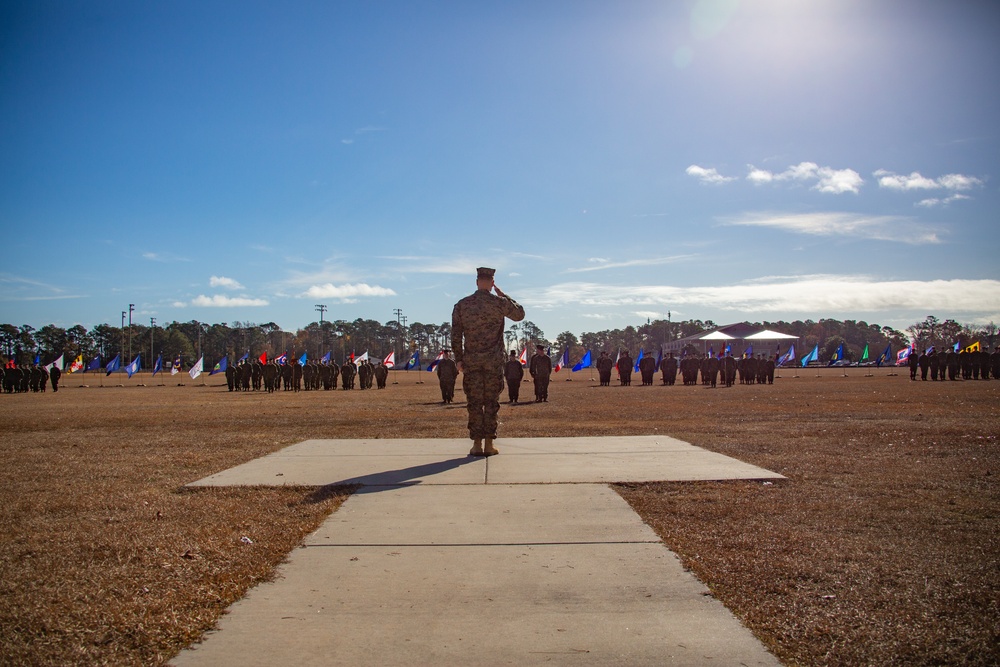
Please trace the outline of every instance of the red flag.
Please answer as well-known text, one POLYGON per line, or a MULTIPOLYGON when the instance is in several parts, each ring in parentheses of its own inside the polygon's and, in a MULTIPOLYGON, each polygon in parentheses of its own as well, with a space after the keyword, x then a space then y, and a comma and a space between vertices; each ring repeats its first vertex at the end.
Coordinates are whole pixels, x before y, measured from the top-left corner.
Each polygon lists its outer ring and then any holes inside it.
POLYGON ((262 364, 266 364, 267 362, 267 356, 266 351, 260 355, 259 360, 262 364))

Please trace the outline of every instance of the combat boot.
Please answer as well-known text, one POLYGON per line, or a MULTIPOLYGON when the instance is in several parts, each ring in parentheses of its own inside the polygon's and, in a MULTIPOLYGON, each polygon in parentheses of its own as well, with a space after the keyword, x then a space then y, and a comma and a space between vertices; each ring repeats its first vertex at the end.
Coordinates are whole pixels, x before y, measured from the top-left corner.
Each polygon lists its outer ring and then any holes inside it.
POLYGON ((485 456, 484 452, 482 440, 481 438, 475 438, 473 446, 469 453, 470 456, 485 456))
POLYGON ((485 443, 485 447, 483 451, 484 455, 489 456, 495 455, 499 453, 497 449, 494 446, 493 442, 493 438, 486 438, 485 443))

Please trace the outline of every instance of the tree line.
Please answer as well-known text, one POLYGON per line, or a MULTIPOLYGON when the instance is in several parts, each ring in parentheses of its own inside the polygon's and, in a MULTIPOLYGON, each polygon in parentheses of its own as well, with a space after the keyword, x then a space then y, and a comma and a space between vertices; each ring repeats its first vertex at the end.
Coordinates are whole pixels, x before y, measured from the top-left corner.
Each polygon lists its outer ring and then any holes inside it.
MULTIPOLYGON (((286 352, 298 359, 304 352, 310 360, 317 360, 327 353, 340 364, 352 354, 383 358, 393 351, 399 368, 417 351, 424 365, 442 349, 451 346, 451 323, 403 325, 394 319, 384 323, 360 318, 353 321, 341 320, 314 322, 293 331, 286 331, 273 322, 260 323, 235 321, 230 324, 212 324, 196 321, 172 322, 163 326, 135 324, 118 327, 102 323, 89 330, 79 324, 65 329, 52 324, 36 329, 28 325, 0 324, 0 352, 19 365, 31 365, 37 356, 44 365, 63 354, 67 364, 80 355, 87 362, 99 355, 105 363, 120 354, 124 364, 140 355, 142 367, 149 369, 158 355, 167 363, 179 356, 187 367, 203 355, 207 365, 227 356, 232 362, 248 353, 255 358, 265 353, 269 359, 286 352)), ((954 320, 930 316, 903 331, 862 321, 833 319, 753 322, 749 324, 797 336, 802 355, 819 345, 821 359, 829 359, 842 343, 846 360, 859 361, 867 344, 872 361, 889 345, 895 352, 913 342, 920 351, 935 345, 937 349, 979 341, 990 350, 994 347, 998 327, 992 323, 982 326, 961 324, 954 320)), ((587 352, 628 350, 635 356, 641 348, 648 354, 655 353, 668 342, 713 330, 718 326, 710 320, 691 319, 683 321, 655 320, 636 326, 575 334, 567 330, 550 339, 530 320, 511 324, 504 334, 507 348, 520 350, 538 343, 550 348, 553 356, 568 348, 573 364, 587 352)), ((737 357, 743 350, 732 350, 737 357)), ((699 352, 692 346, 688 353, 699 352)))

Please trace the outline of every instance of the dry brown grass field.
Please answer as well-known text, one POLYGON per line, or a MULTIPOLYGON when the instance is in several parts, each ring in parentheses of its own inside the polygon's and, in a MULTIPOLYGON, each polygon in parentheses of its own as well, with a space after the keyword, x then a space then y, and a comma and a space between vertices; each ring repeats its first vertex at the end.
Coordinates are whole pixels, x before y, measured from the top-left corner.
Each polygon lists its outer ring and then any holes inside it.
MULTIPOLYGON (((771 484, 757 482, 624 484, 615 487, 691 570, 787 665, 885 665, 997 664, 1000 660, 1000 462, 1000 381, 912 382, 903 373, 825 370, 781 371, 774 384, 712 389, 701 386, 598 387, 588 372, 555 374, 546 404, 502 405, 499 448, 504 437, 665 434, 779 472, 789 479, 771 484)), ((7 664, 158 664, 198 638, 249 587, 272 576, 276 565, 350 493, 350 489, 260 488, 185 490, 192 481, 309 438, 465 437, 464 395, 443 407, 434 377, 427 372, 398 372, 386 390, 229 394, 220 376, 191 380, 185 375, 125 380, 67 374, 58 393, 0 395, 0 444, 4 461, 0 493, 0 662, 7 664)), ((520 396, 531 398, 531 385, 525 382, 520 396)))

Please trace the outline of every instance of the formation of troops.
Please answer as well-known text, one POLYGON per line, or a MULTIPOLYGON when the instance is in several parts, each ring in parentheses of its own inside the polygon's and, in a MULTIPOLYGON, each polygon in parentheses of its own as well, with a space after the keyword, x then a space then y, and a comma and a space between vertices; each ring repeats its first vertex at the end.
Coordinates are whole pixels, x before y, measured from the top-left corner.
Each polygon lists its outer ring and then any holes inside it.
POLYGON ((918 371, 921 380, 926 381, 929 374, 932 381, 959 380, 1000 379, 1000 345, 992 354, 985 350, 963 350, 959 352, 952 351, 937 353, 933 348, 918 355, 913 353, 908 356, 907 361, 911 380, 916 380, 918 371))
POLYGON ((0 368, 0 386, 5 393, 44 392, 51 384, 52 392, 58 391, 58 387, 61 376, 61 370, 54 365, 49 369, 39 365, 18 367, 12 365, 5 368, 0 368))
POLYGON ((281 364, 276 361, 244 360, 233 366, 226 367, 225 375, 229 391, 263 391, 270 393, 281 390, 285 391, 336 390, 338 386, 344 390, 358 389, 371 389, 374 383, 378 389, 385 389, 389 369, 381 361, 376 365, 365 359, 359 362, 346 361, 342 366, 332 363, 308 362, 303 366, 297 360, 281 364))
MULTIPOLYGON (((723 357, 707 356, 685 356, 679 360, 670 353, 659 361, 651 355, 647 356, 643 353, 638 363, 638 369, 643 387, 653 385, 656 372, 660 371, 662 386, 673 386, 679 373, 684 386, 701 384, 716 387, 720 382, 728 387, 738 382, 742 384, 773 384, 776 365, 776 359, 759 354, 755 357, 734 358, 730 353, 723 357)), ((620 386, 630 386, 635 363, 628 351, 622 351, 616 363, 603 351, 596 363, 601 386, 609 386, 612 379, 612 372, 617 368, 620 386)))
MULTIPOLYGON (((225 369, 228 391, 303 391, 385 388, 390 369, 382 362, 373 363, 366 359, 359 362, 347 361, 343 364, 312 362, 303 365, 296 361, 280 364, 276 361, 244 360, 225 369)), ((747 358, 686 356, 678 360, 671 352, 659 361, 643 354, 637 364, 642 386, 653 385, 657 370, 663 386, 673 386, 679 375, 683 385, 730 386, 734 384, 774 384, 776 359, 761 355, 747 358)), ((908 356, 907 362, 911 380, 943 381, 1000 379, 1000 345, 991 353, 986 351, 936 352, 932 350, 908 356)), ((36 365, 0 368, 0 386, 5 393, 57 391, 62 373, 59 368, 36 365)), ((610 386, 615 369, 620 386, 631 386, 635 363, 628 351, 622 351, 616 362, 603 351, 595 364, 601 386, 610 386)), ((553 365, 543 346, 539 345, 526 366, 534 387, 535 402, 546 402, 553 365)), ((444 355, 435 367, 444 403, 452 403, 459 371, 448 350, 443 350, 444 355)), ((511 351, 503 369, 509 403, 518 403, 526 368, 519 359, 516 351, 511 351)))

